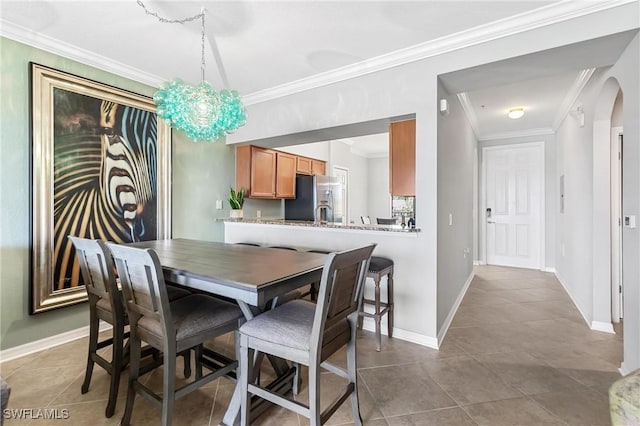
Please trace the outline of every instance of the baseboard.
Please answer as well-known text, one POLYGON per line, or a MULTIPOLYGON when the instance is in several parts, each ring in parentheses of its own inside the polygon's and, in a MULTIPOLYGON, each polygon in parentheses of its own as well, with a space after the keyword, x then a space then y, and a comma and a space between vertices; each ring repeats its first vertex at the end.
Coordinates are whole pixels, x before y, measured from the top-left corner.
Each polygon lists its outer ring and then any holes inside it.
MULTIPOLYGON (((88 325, 74 330, 72 330, 15 347, 0 351, 0 361, 4 362, 19 358, 33 353, 48 349, 88 336, 90 329, 88 325)), ((111 325, 101 320, 99 328, 100 332, 111 329, 111 325)))
POLYGON ((479 260, 474 260, 473 263, 474 266, 485 266, 487 262, 479 260))
MULTIPOLYGON (((439 349, 438 342, 436 338, 431 337, 394 327, 393 330, 393 339, 397 339, 417 344, 434 349, 439 349)), ((365 318, 363 322, 363 330, 375 332, 375 322, 369 318, 365 318)), ((381 334, 387 336, 387 326, 381 322, 381 334)))
POLYGON ((458 296, 452 307, 449 312, 440 330, 437 335, 438 348, 441 345, 455 315, 475 275, 476 274, 472 271, 465 283, 462 290, 458 296))
POLYGON ((598 321, 590 321, 583 312, 580 308, 576 301, 573 297, 566 284, 562 278, 557 271, 554 271, 554 274, 565 290, 565 291, 569 296, 571 300, 574 305, 578 310, 589 328, 594 331, 604 332, 608 333, 615 334, 615 332, 611 323, 602 322, 598 321))
POLYGON ((619 371, 622 376, 626 376, 636 370, 636 368, 632 367, 628 367, 626 363, 623 361, 618 371, 619 371))
POLYGON ((615 334, 615 332, 612 323, 603 322, 597 321, 592 321, 591 324, 590 328, 595 331, 605 332, 606 333, 615 334))
POLYGON ((545 272, 556 274, 556 272, 555 268, 551 267, 544 267, 543 270, 545 272))

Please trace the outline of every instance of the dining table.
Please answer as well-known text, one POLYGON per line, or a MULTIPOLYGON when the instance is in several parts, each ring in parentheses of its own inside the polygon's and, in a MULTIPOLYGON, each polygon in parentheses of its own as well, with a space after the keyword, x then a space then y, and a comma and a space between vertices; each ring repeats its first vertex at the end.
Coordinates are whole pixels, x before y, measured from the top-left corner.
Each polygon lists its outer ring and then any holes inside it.
MULTIPOLYGON (((130 244, 135 247, 153 249, 157 254, 162 266, 165 280, 184 287, 213 295, 234 299, 238 304, 247 320, 274 306, 278 298, 295 289, 320 280, 327 254, 255 246, 176 238, 172 239, 144 241, 130 244)), ((267 386, 274 392, 285 393, 292 389, 295 372, 285 361, 278 358, 268 357, 278 377, 267 386)), ((220 425, 232 426, 239 423, 240 405, 240 387, 236 386, 232 399, 220 425)), ((258 415, 268 407, 264 400, 257 399, 252 402, 251 413, 252 417, 258 415)))

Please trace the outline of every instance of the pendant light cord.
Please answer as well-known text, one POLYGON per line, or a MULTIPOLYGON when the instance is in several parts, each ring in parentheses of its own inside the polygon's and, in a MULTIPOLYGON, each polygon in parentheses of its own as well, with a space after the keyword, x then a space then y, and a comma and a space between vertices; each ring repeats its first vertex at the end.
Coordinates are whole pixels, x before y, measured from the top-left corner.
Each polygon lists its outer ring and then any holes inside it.
POLYGON ((205 12, 206 10, 203 6, 199 14, 184 18, 180 19, 171 19, 165 18, 159 15, 155 12, 149 10, 144 4, 141 0, 137 0, 137 4, 143 8, 146 14, 155 17, 159 21, 163 23, 178 23, 182 24, 194 21, 201 18, 201 76, 203 83, 205 80, 205 12))

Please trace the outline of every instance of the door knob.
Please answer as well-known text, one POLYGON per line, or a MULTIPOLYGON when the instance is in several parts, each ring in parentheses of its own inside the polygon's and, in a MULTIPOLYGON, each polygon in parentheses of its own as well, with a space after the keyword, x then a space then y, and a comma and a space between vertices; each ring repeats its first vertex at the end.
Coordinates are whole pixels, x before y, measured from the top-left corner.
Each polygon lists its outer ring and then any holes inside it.
POLYGON ((495 224, 495 221, 489 220, 486 222, 490 224, 495 224))

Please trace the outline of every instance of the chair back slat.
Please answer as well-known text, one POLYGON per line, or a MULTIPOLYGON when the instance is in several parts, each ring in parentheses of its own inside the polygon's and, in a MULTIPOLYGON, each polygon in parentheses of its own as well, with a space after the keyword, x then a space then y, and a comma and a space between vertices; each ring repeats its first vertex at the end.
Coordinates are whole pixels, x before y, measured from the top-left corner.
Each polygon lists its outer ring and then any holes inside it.
POLYGON ((140 317, 147 316, 158 321, 163 330, 164 335, 175 338, 175 331, 172 323, 167 292, 162 272, 161 265, 156 253, 151 249, 142 249, 109 243, 108 247, 113 255, 118 273, 120 277, 123 289, 125 303, 129 312, 131 323, 134 327, 140 317))
POLYGON ((324 344, 331 344, 335 337, 341 335, 341 331, 346 327, 346 321, 350 315, 356 315, 360 307, 369 261, 376 244, 337 253, 331 253, 326 260, 318 294, 318 301, 314 319, 313 329, 311 339, 312 351, 319 358, 324 344))
POLYGON ((123 305, 122 304, 115 276, 115 266, 110 253, 102 241, 69 236, 74 246, 79 263, 82 276, 89 297, 93 297, 97 299, 106 299, 112 306, 112 311, 115 305, 119 307, 123 305))

